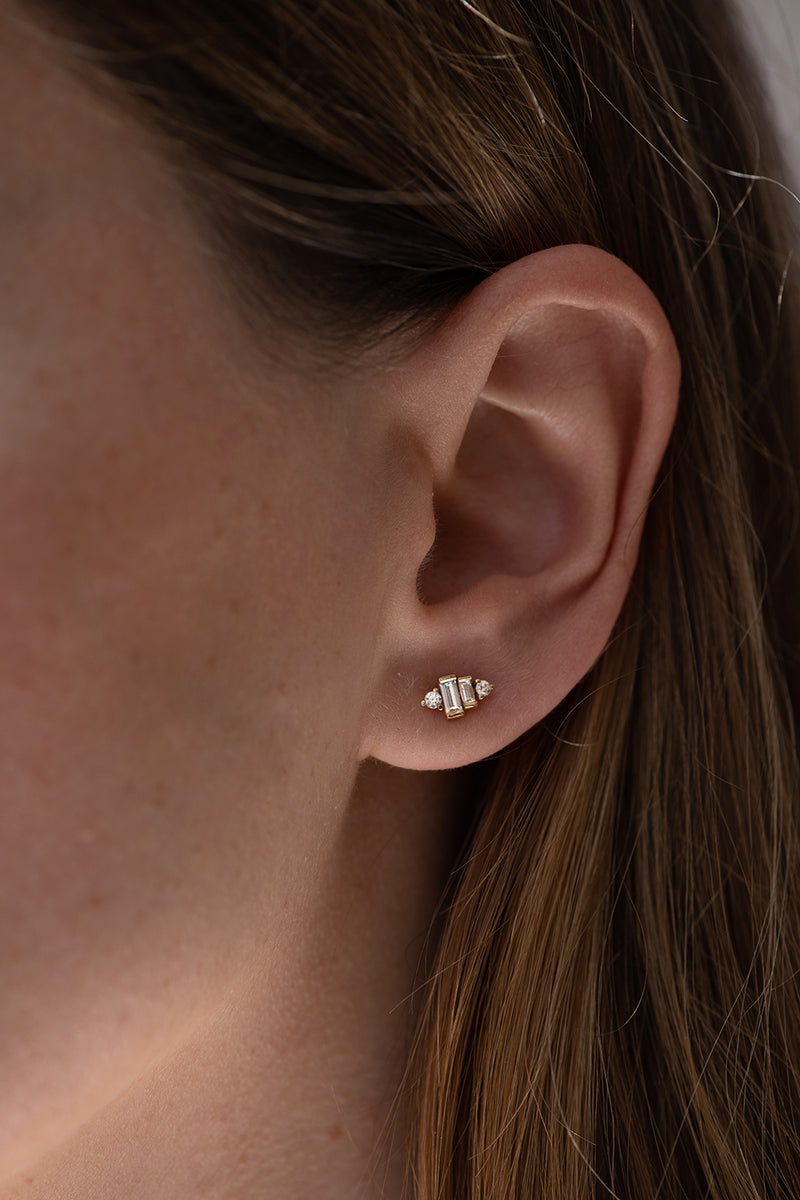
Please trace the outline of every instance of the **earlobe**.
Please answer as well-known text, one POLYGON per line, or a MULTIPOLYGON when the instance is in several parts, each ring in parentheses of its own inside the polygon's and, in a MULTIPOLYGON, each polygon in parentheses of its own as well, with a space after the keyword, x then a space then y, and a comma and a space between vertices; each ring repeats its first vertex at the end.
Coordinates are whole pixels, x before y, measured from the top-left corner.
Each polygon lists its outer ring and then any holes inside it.
POLYGON ((433 468, 431 483, 437 533, 434 545, 387 605, 381 694, 365 731, 364 752, 399 766, 424 769, 460 766, 496 752, 546 715, 595 663, 611 633, 630 582, 648 501, 673 423, 679 388, 678 356, 666 317, 645 284, 624 264, 597 249, 575 245, 542 252, 498 272, 467 297, 435 347, 415 364, 434 376, 441 403, 434 420, 421 410, 417 426, 433 468), (449 721, 419 703, 433 681, 450 676, 492 679, 496 691, 465 720, 449 721))

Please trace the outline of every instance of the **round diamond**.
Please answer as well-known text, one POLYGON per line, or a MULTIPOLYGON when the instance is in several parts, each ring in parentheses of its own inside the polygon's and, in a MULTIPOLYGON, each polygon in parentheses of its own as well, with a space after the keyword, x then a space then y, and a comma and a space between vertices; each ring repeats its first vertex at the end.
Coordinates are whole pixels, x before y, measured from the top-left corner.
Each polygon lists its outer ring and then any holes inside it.
POLYGON ((438 690, 434 689, 426 694, 424 702, 427 707, 432 710, 441 709, 443 705, 443 700, 438 690))
POLYGON ((486 698, 493 690, 493 685, 485 680, 479 679, 475 681, 474 689, 477 695, 482 699, 486 698))

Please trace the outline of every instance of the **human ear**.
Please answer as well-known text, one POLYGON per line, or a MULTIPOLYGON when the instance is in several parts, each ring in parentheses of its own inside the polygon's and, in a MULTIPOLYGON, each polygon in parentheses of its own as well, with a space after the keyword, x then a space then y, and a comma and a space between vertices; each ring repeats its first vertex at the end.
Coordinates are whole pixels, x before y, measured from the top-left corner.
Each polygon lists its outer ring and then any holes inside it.
POLYGON ((588 246, 565 246, 539 252, 506 267, 479 285, 410 366, 406 390, 420 397, 409 418, 428 469, 427 486, 409 511, 411 549, 434 527, 436 536, 425 557, 410 549, 385 607, 379 669, 364 732, 362 753, 408 769, 452 768, 484 758, 505 746, 551 711, 593 665, 609 638, 629 586, 650 495, 674 421, 680 378, 678 353, 664 312, 642 280, 618 259, 588 246), (449 673, 491 681, 495 691, 457 721, 421 705, 423 696, 449 673))

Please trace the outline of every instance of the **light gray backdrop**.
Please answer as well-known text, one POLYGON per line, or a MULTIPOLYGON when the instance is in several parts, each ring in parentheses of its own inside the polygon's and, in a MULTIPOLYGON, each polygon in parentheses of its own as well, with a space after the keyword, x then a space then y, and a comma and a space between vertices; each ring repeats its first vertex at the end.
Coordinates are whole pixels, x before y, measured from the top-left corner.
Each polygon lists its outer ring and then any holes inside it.
POLYGON ((762 64, 778 127, 783 136, 794 188, 800 187, 800 0, 738 0, 745 23, 762 64))

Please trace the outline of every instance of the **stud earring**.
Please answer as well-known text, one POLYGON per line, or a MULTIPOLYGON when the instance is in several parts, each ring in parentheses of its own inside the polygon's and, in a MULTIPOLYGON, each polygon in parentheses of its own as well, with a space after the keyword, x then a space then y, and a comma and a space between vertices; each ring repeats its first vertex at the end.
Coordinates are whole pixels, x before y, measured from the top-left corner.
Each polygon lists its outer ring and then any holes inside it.
POLYGON ((452 719, 463 716, 467 710, 476 707, 479 701, 487 698, 493 690, 493 685, 484 679, 476 679, 473 687, 472 676, 458 677, 454 673, 439 678, 438 682, 439 686, 429 691, 421 702, 421 706, 434 710, 444 709, 447 718, 452 719))

